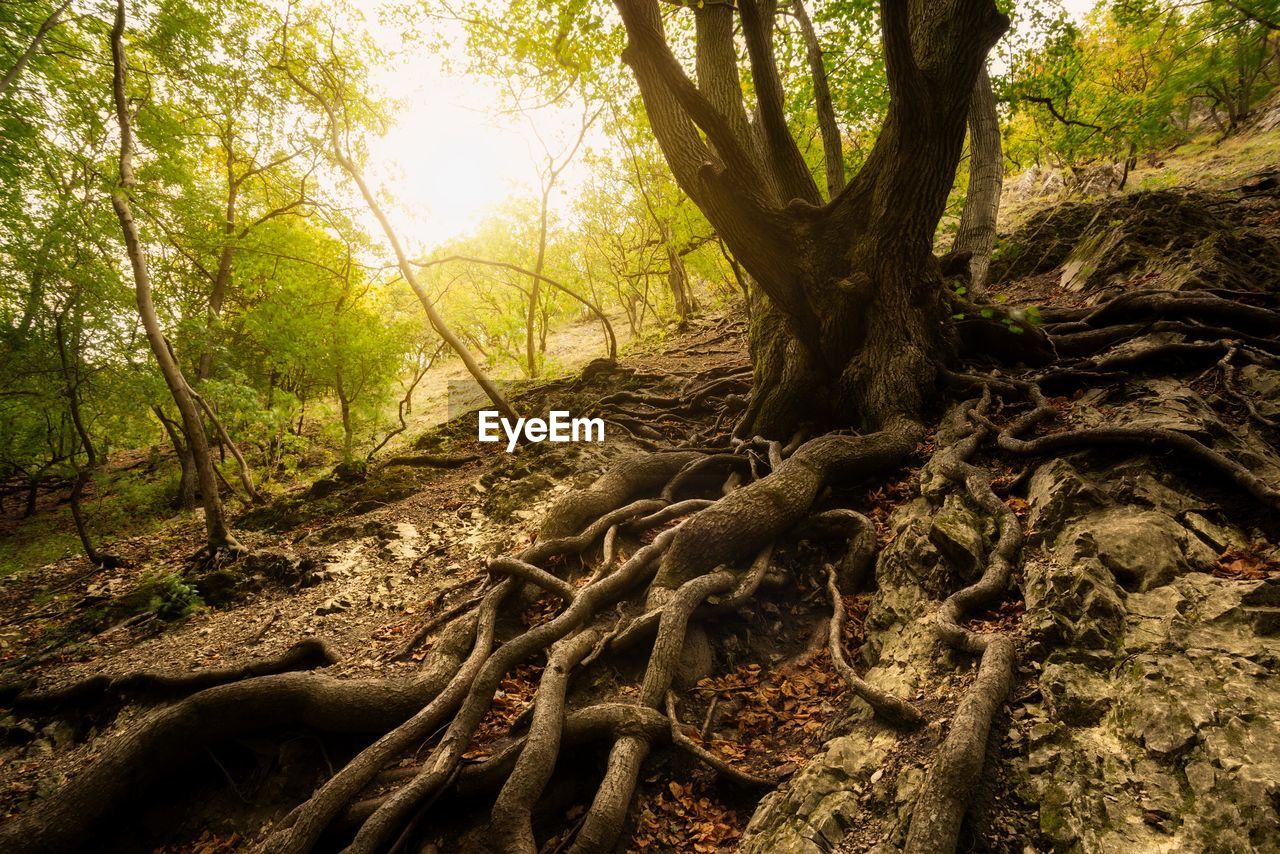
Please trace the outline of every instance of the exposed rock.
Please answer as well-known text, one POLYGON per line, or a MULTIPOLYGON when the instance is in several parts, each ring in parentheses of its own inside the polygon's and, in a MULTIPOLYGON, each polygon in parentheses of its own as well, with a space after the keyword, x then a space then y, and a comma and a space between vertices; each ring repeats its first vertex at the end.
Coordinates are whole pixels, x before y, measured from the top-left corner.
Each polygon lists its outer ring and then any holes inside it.
POLYGON ((352 607, 352 601, 346 596, 337 596, 326 600, 319 606, 315 609, 315 614, 319 616, 323 616, 348 610, 352 607))
POLYGON ((1067 646, 1051 654, 1040 681, 1049 715, 1033 725, 1025 779, 1039 801, 1041 829, 1060 850, 1267 851, 1280 847, 1280 695, 1272 675, 1280 657, 1280 640, 1258 635, 1250 611, 1277 596, 1275 584, 1238 582, 1193 572, 1176 578, 1170 584, 1128 596, 1124 630, 1114 656, 1082 658, 1067 646))
POLYGON ((943 505, 933 518, 929 533, 930 540, 958 571, 962 579, 971 580, 979 574, 984 560, 984 540, 982 520, 957 493, 946 496, 943 505))
POLYGON ((872 778, 883 768, 897 740, 895 733, 882 729, 875 731, 862 726, 850 734, 833 740, 783 787, 769 794, 761 801, 745 831, 739 850, 745 854, 763 854, 782 851, 806 854, 830 851, 843 837, 860 807, 861 795, 873 785, 872 778))
MULTIPOLYGON (((866 704, 855 700, 860 709, 844 722, 852 730, 827 742, 823 750, 784 785, 761 801, 744 833, 739 851, 748 852, 831 852, 872 800, 888 815, 887 826, 877 831, 897 838, 904 833, 908 810, 923 780, 923 771, 909 764, 891 775, 885 773, 899 743, 899 735, 873 719, 866 704)), ((934 570, 945 565, 929 537, 932 507, 922 498, 895 509, 889 523, 895 539, 882 553, 876 569, 878 591, 866 623, 867 639, 863 653, 876 664, 863 675, 871 684, 901 696, 914 698, 924 685, 938 648, 931 617, 938 603, 922 593, 922 586, 937 581, 934 570)))
POLYGON ((1148 378, 1129 383, 1119 390, 1112 388, 1094 390, 1081 397, 1075 410, 1081 426, 1090 427, 1108 426, 1151 427, 1180 431, 1201 437, 1223 434, 1227 432, 1221 421, 1204 399, 1182 382, 1165 378, 1148 378))
POLYGON ((1098 508, 1106 503, 1105 496, 1064 459, 1054 459, 1036 468, 1029 480, 1027 500, 1029 507, 1027 525, 1030 532, 1028 540, 1032 542, 1052 538, 1070 520, 1092 508, 1098 508))
POLYGON ((1211 565, 1218 555, 1169 515, 1156 511, 1142 511, 1127 507, 1116 507, 1090 514, 1069 526, 1058 538, 1058 547, 1067 550, 1066 560, 1073 561, 1078 558, 1096 558, 1113 573, 1121 586, 1128 590, 1144 591, 1167 583, 1185 572, 1211 565))
POLYGON ((1187 529, 1196 535, 1200 540, 1219 552, 1225 551, 1229 548, 1245 548, 1248 544, 1248 539, 1240 529, 1234 526, 1218 524, 1200 513, 1191 511, 1184 514, 1182 520, 1187 529))
POLYGON ((1113 648, 1123 631, 1125 610, 1123 593, 1111 572, 1096 558, 1080 559, 1073 564, 1037 555, 1028 559, 1024 571, 1023 591, 1027 610, 1025 621, 1034 637, 1048 643, 1076 646, 1088 650, 1113 648))
POLYGON ((1272 418, 1280 416, 1280 371, 1265 368, 1258 365, 1247 365, 1239 371, 1238 376, 1243 386, 1243 391, 1252 398, 1259 413, 1265 417, 1272 418))

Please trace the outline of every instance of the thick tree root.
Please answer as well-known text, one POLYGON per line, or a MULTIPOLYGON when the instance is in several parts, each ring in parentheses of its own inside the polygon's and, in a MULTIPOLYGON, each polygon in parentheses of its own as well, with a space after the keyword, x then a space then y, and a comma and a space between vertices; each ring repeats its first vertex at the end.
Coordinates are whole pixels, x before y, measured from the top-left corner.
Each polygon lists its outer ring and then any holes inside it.
POLYGON ((1057 412, 1047 401, 1038 387, 1033 386, 1030 391, 1035 408, 998 434, 997 442, 1002 449, 1019 454, 1044 454, 1089 447, 1110 446, 1131 447, 1156 451, 1171 450, 1228 478, 1263 504, 1274 509, 1280 509, 1280 491, 1235 461, 1208 447, 1189 434, 1162 428, 1111 427, 1074 429, 1030 439, 1021 439, 1017 435, 1039 422, 1055 417, 1057 412))
POLYGON ((0 850, 51 854, 84 849, 104 822, 123 813, 127 802, 204 749, 241 733, 282 725, 301 725, 327 732, 352 734, 385 733, 419 710, 442 690, 457 669, 463 644, 470 640, 471 627, 460 622, 439 641, 424 675, 412 680, 346 679, 311 673, 287 673, 259 677, 206 689, 158 711, 142 724, 112 740, 94 762, 54 794, 0 828, 0 850))
POLYGON ((515 766, 498 796, 493 809, 491 827, 495 842, 494 850, 514 854, 529 854, 537 851, 532 828, 532 809, 552 775, 559 753, 565 714, 565 700, 570 672, 594 645, 598 638, 598 631, 585 630, 557 643, 552 649, 538 689, 530 731, 515 766))
POLYGON ((629 456, 613 467, 587 489, 575 491, 555 505, 544 520, 539 535, 539 539, 553 539, 578 533, 591 520, 619 507, 639 495, 656 491, 666 484, 682 467, 704 455, 692 450, 629 456))
POLYGON ((423 739, 457 708, 491 649, 499 605, 515 588, 515 581, 510 581, 487 593, 476 618, 472 650, 442 691, 411 717, 367 748, 330 779, 305 803, 292 812, 257 849, 264 854, 310 851, 333 819, 378 773, 383 767, 402 752, 423 739))
POLYGON ((114 677, 100 674, 59 689, 25 692, 15 697, 14 708, 23 712, 51 712, 65 709, 82 715, 88 706, 109 702, 121 702, 132 699, 172 699, 220 685, 236 682, 259 676, 320 668, 334 663, 336 659, 321 640, 308 637, 276 656, 217 668, 206 668, 191 672, 153 671, 137 671, 114 677))
MULTIPOLYGON (((646 737, 629 735, 618 739, 611 750, 605 775, 569 854, 602 854, 612 849, 622 829, 635 787, 641 764, 651 748, 651 741, 646 737)), ((695 578, 681 586, 663 609, 657 636, 636 704, 650 708, 658 708, 671 684, 676 661, 683 646, 689 619, 695 609, 709 596, 729 589, 734 582, 733 573, 721 571, 695 578)))
POLYGON ((955 851, 962 821, 985 760, 988 736, 992 720, 1007 696, 1011 686, 1014 655, 1013 643, 1006 637, 995 635, 983 653, 977 678, 956 710, 949 733, 938 752, 914 807, 904 850, 908 854, 937 854, 955 851))
POLYGON ((613 573, 578 591, 566 608, 550 620, 507 642, 486 661, 472 684, 470 692, 419 775, 389 799, 365 822, 349 849, 352 854, 381 851, 394 842, 405 825, 423 804, 435 796, 451 779, 466 748, 488 708, 503 676, 512 668, 580 626, 601 608, 613 604, 643 579, 652 562, 665 550, 682 525, 663 532, 650 544, 642 548, 613 573))
POLYGON ((833 476, 850 481, 896 465, 912 452, 923 431, 915 422, 900 421, 879 432, 864 436, 825 435, 806 442, 770 475, 733 492, 686 522, 662 562, 654 587, 672 589, 720 565, 733 564, 755 554, 789 530, 807 514, 820 488, 833 476))

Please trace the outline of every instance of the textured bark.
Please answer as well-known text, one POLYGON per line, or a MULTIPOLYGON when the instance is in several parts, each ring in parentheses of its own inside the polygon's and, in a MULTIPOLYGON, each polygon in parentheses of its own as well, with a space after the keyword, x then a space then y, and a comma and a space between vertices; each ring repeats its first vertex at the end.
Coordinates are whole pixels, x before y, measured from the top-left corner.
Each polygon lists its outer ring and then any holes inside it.
POLYGON ((812 22, 802 0, 792 0, 792 7, 806 46, 806 55, 813 87, 818 124, 823 144, 825 173, 829 198, 834 199, 846 185, 842 139, 835 115, 822 49, 812 22))
POLYGON ((968 118, 970 146, 969 177, 965 201, 952 249, 953 253, 968 252, 970 256, 971 290, 976 293, 984 292, 996 236, 996 230, 1003 179, 1003 158, 998 114, 989 76, 984 66, 975 84, 968 118))
POLYGON ((1009 23, 990 0, 937 0, 923 4, 882 3, 890 102, 886 122, 865 165, 837 197, 825 205, 786 126, 773 47, 773 0, 750 0, 739 5, 759 111, 758 134, 745 134, 724 9, 698 13, 698 86, 690 81, 666 41, 657 0, 616 0, 630 40, 623 56, 636 76, 653 130, 679 184, 699 207, 762 292, 751 316, 756 394, 738 435, 789 436, 800 421, 847 425, 873 430, 901 415, 917 419, 933 394, 940 364, 947 359, 945 331, 948 316, 932 243, 962 150, 970 96, 987 52, 1009 23))

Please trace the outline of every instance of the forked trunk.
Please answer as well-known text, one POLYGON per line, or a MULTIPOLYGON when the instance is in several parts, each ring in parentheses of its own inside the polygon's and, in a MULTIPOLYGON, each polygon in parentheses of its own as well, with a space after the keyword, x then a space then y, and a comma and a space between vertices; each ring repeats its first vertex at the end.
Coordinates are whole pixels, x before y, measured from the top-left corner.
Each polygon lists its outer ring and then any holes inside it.
POLYGON ((887 274, 875 281, 866 272, 830 282, 830 328, 823 333, 821 350, 816 352, 791 333, 780 311, 762 292, 753 296, 750 331, 754 391, 746 414, 734 433, 741 438, 760 436, 785 439, 800 427, 848 426, 872 431, 901 415, 917 418, 928 403, 949 350, 944 334, 947 312, 942 296, 942 283, 930 256, 914 268, 905 252, 883 262, 887 274))
MULTIPOLYGON (((634 71, 654 133, 676 178, 760 290, 753 298, 751 337, 755 377, 753 398, 737 435, 785 438, 805 422, 816 428, 849 427, 872 431, 901 418, 918 421, 935 394, 939 367, 947 358, 948 313, 933 241, 962 151, 971 94, 987 53, 1009 23, 990 0, 882 1, 880 10, 890 102, 885 123, 862 169, 832 198, 825 200, 787 125, 786 101, 774 52, 777 0, 740 0, 735 9, 749 60, 757 119, 748 121, 737 59, 734 4, 703 4, 697 11, 697 84, 689 80, 667 41, 658 0, 615 0, 629 36, 624 58, 634 71)), ((828 186, 840 186, 833 167, 828 186)))

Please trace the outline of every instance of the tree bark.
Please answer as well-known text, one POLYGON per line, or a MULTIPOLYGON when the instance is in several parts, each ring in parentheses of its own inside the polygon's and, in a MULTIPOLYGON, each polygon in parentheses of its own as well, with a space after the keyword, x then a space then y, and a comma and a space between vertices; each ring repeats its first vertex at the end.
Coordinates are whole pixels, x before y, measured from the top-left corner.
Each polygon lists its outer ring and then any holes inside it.
POLYGON ((984 293, 995 240, 1003 177, 1003 155, 996 103, 988 73, 985 66, 980 72, 974 87, 968 119, 970 146, 969 180, 964 204, 952 251, 970 253, 971 292, 984 293))
POLYGON ((166 432, 174 449, 175 456, 179 461, 181 471, 176 504, 186 512, 194 509, 196 502, 196 479, 194 462, 188 449, 180 434, 180 427, 167 417, 159 406, 153 406, 152 410, 166 432))
POLYGON ((208 547, 212 553, 227 548, 240 549, 240 545, 231 534, 226 522, 200 411, 177 362, 173 357, 155 311, 147 263, 131 208, 128 189, 136 183, 132 165, 134 141, 126 87, 127 67, 124 38, 126 20, 125 0, 118 0, 111 37, 113 64, 113 92, 120 135, 119 186, 112 192, 112 202, 123 233, 135 283, 136 302, 149 343, 181 416, 188 446, 192 455, 203 499, 208 547))
POLYGON ((825 171, 829 198, 835 198, 846 184, 842 139, 836 118, 822 51, 816 32, 802 0, 793 0, 792 7, 806 46, 806 52, 814 92, 816 113, 823 144, 825 171))
POLYGON ((668 242, 666 249, 668 264, 668 284, 672 293, 674 305, 681 325, 686 324, 694 310, 689 292, 687 272, 682 258, 676 248, 668 242))
POLYGON ((899 417, 917 418, 934 395, 940 367, 949 357, 949 314, 932 245, 963 146, 970 96, 987 52, 1009 23, 990 0, 935 0, 919 4, 882 1, 881 12, 890 100, 886 121, 864 166, 835 198, 824 205, 791 137, 787 133, 772 50, 772 4, 766 0, 748 0, 739 6, 759 107, 762 145, 742 136, 736 116, 743 94, 727 92, 737 72, 728 67, 724 38, 698 38, 698 86, 689 80, 666 40, 657 0, 616 0, 629 38, 623 57, 635 74, 652 128, 677 181, 705 215, 759 289, 752 311, 753 399, 737 433, 785 438, 802 422, 874 430, 899 417))

